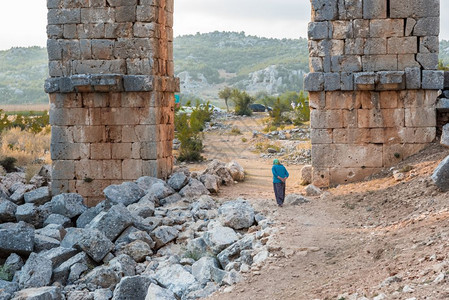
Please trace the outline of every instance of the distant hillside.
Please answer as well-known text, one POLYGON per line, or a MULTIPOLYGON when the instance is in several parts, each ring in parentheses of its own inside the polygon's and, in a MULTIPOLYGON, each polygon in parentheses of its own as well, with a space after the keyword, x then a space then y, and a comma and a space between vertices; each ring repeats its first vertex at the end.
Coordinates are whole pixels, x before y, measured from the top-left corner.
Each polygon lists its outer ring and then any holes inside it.
POLYGON ((289 90, 301 90, 303 74, 308 71, 308 51, 306 39, 283 39, 263 38, 245 35, 245 33, 227 32, 217 32, 182 36, 175 38, 174 47, 175 72, 181 79, 181 88, 183 93, 190 93, 194 94, 201 93, 209 89, 213 91, 224 85, 231 85, 252 92, 263 91, 273 94, 279 93, 289 90))
MULTIPOLYGON (((215 32, 211 33, 181 36, 174 39, 175 74, 181 78, 181 93, 190 95, 218 103, 217 94, 220 89, 227 85, 245 90, 253 94, 262 91, 272 94, 277 94, 289 90, 298 91, 302 88, 303 76, 308 70, 308 52, 306 39, 283 39, 261 38, 234 32, 215 32)), ((43 84, 48 74, 46 49, 38 47, 15 48, 5 51, 0 51, 0 104, 27 104, 48 103, 48 97, 43 91, 43 84)), ((444 40, 440 44, 440 57, 445 64, 449 64, 449 41, 444 40)))
POLYGON ((43 84, 48 75, 47 56, 46 48, 34 47, 28 48, 15 48, 5 51, 0 51, 0 104, 24 104, 43 103, 48 102, 48 98, 43 89, 43 84))

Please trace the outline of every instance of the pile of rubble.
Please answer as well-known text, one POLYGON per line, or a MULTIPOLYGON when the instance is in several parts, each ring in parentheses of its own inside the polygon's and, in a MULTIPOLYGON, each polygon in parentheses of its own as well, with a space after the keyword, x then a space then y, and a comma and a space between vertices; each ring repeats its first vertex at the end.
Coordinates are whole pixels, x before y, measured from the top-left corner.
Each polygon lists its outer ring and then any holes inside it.
POLYGON ((310 140, 310 129, 308 128, 292 128, 294 129, 283 130, 273 131, 266 134, 265 136, 270 139, 285 140, 295 140, 306 141, 310 140))
POLYGON ((244 179, 244 170, 236 163, 225 164, 214 160, 203 173, 191 173, 186 169, 180 169, 166 181, 151 177, 143 177, 135 181, 107 187, 104 191, 106 199, 95 207, 89 208, 85 206, 83 196, 76 194, 63 194, 51 197, 43 171, 39 177, 43 179, 31 185, 24 184, 24 173, 10 173, 0 179, 0 258, 0 299, 195 299, 207 296, 222 287, 234 284, 242 279, 241 273, 259 270, 260 264, 269 257, 270 234, 275 230, 269 226, 273 223, 255 210, 243 199, 221 203, 213 199, 209 194, 217 191, 220 185, 233 183, 244 179))

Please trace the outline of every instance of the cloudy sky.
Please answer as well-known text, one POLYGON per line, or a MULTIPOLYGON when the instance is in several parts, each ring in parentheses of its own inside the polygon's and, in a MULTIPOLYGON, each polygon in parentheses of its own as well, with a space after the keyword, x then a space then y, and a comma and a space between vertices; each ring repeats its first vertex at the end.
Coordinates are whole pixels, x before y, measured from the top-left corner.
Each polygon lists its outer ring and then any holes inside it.
MULTIPOLYGON (((306 37, 307 24, 310 18, 310 5, 309 0, 175 0, 175 35, 191 34, 215 31, 244 31, 248 34, 260 36, 280 38, 291 38, 306 37)), ((34 45, 45 46, 46 42, 46 0, 17 0, 15 1, 3 1, 0 11, 0 50, 8 49, 14 46, 30 46, 34 45)), ((442 22, 440 39, 449 39, 449 26, 447 22, 442 22)), ((441 0, 441 16, 449 16, 449 0, 441 0)))

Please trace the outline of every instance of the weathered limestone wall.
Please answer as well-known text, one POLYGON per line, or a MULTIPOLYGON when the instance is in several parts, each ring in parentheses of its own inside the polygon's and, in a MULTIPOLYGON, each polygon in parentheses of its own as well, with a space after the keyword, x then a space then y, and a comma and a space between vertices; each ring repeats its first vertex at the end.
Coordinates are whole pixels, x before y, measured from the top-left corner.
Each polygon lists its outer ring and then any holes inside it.
POLYGON ((50 77, 46 82, 46 91, 50 94, 52 135, 51 149, 53 164, 52 193, 57 194, 63 192, 76 192, 86 197, 91 205, 102 198, 102 190, 108 185, 136 179, 144 175, 165 177, 171 172, 173 164, 172 145, 174 126, 173 93, 179 89, 179 81, 174 76, 173 53, 173 0, 48 0, 48 49, 50 77))
POLYGON ((444 86, 444 72, 437 71, 439 43, 439 0, 312 0, 312 21, 309 25, 310 72, 305 79, 305 87, 310 92, 313 178, 315 185, 326 186, 360 180, 419 151, 436 138, 436 111, 435 106, 439 90, 444 86))

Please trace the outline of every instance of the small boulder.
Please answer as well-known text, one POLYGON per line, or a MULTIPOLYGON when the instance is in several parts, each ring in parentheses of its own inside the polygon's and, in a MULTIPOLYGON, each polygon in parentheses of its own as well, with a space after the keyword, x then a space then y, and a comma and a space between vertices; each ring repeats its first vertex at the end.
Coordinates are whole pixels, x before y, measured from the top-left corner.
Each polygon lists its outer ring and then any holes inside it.
POLYGON ((250 204, 246 201, 242 199, 238 199, 238 200, 226 202, 218 209, 219 217, 220 221, 223 226, 230 227, 237 230, 251 227, 254 223, 255 219, 255 215, 254 210, 250 204))
POLYGON ((446 147, 449 147, 449 124, 447 124, 443 126, 442 134, 440 143, 442 143, 440 144, 446 147))
POLYGON ((313 169, 311 165, 307 165, 303 166, 300 172, 300 184, 304 186, 308 185, 312 183, 312 173, 313 169))
POLYGON ((184 172, 177 172, 172 175, 168 181, 168 185, 176 191, 178 191, 182 189, 188 182, 189 180, 188 178, 184 172))
POLYGON ((147 256, 151 256, 153 253, 150 246, 146 243, 140 240, 136 240, 125 246, 120 252, 121 253, 128 255, 135 261, 139 263, 139 262, 143 262, 147 256))
POLYGON ((142 201, 144 200, 141 200, 137 203, 132 204, 127 207, 127 208, 132 215, 137 217, 146 218, 150 217, 154 215, 155 205, 156 204, 152 201, 148 200, 142 201))
POLYGON ((179 233, 179 232, 176 228, 168 226, 160 226, 155 229, 152 234, 154 235, 154 239, 156 243, 156 248, 158 249, 165 245, 174 240, 178 237, 179 233))
POLYGON ((435 170, 431 178, 435 184, 440 190, 444 192, 449 191, 449 156, 447 156, 438 166, 435 170))
POLYGON ((50 224, 41 229, 36 230, 35 233, 38 234, 49 237, 53 238, 59 241, 62 241, 66 233, 66 231, 62 225, 56 224, 50 224))
POLYGON ((308 185, 305 190, 307 196, 320 196, 322 194, 322 190, 319 188, 313 185, 308 185))
POLYGON ((292 205, 299 205, 304 204, 310 202, 308 199, 299 194, 290 194, 285 197, 285 204, 292 205))
POLYGON ((118 300, 139 299, 144 299, 147 295, 149 286, 155 282, 150 277, 146 276, 132 276, 130 277, 123 277, 115 288, 114 293, 112 300, 118 300))
POLYGON ((51 200, 50 192, 49 188, 46 186, 47 187, 42 187, 31 191, 24 194, 24 199, 25 203, 32 203, 37 205, 41 205, 51 200))
POLYGON ((0 223, 13 222, 17 221, 15 216, 17 209, 17 205, 10 201, 5 199, 4 200, 0 199, 0 223))
POLYGON ((194 285, 198 283, 193 275, 187 271, 179 264, 175 264, 173 265, 167 266, 158 270, 156 273, 155 279, 162 285, 169 289, 179 297, 182 297, 186 292, 190 292, 194 285))
POLYGON ((254 237, 250 235, 243 238, 230 246, 218 254, 217 257, 223 269, 225 269, 227 265, 238 258, 239 258, 241 252, 245 250, 249 250, 253 248, 254 241, 254 237))
POLYGON ((27 185, 20 183, 18 183, 16 189, 15 187, 14 191, 10 197, 10 200, 16 204, 20 204, 24 203, 24 195, 35 188, 34 185, 27 185))
POLYGON ((34 247, 34 234, 35 236, 34 228, 30 225, 23 222, 17 223, 6 223, 0 224, 0 255, 8 255, 12 253, 15 253, 23 255, 28 255, 33 251, 34 247))
POLYGON ((146 294, 145 300, 175 300, 177 299, 172 291, 168 289, 163 288, 156 284, 152 283, 151 283, 147 291, 147 296, 146 294))
POLYGON ((112 207, 111 203, 109 200, 105 200, 96 205, 95 207, 89 208, 81 214, 78 218, 76 222, 77 227, 82 228, 83 228, 95 218, 100 212, 108 210, 112 207))
POLYGON ((46 226, 51 224, 60 225, 65 228, 67 227, 71 227, 72 225, 71 219, 65 216, 58 214, 50 214, 46 219, 43 224, 43 226, 46 226))
POLYGON ((20 271, 18 278, 19 285, 21 289, 40 287, 49 285, 51 280, 53 270, 51 261, 35 253, 31 253, 27 261, 20 271))
POLYGON ((200 259, 192 265, 192 274, 199 283, 204 286, 209 282, 212 281, 219 283, 221 283, 226 273, 225 271, 219 269, 218 261, 214 258, 209 256, 205 256, 200 259))
POLYGON ((181 189, 179 193, 182 197, 191 198, 197 198, 203 195, 209 195, 210 193, 202 183, 198 180, 191 178, 188 185, 187 185, 182 189, 181 189))
POLYGON ((131 214, 123 204, 115 205, 107 212, 102 212, 95 217, 85 228, 88 229, 95 229, 105 234, 105 235, 109 240, 114 241, 128 226, 132 224, 134 219, 131 214))
POLYGON ((21 257, 18 255, 14 253, 12 253, 6 260, 4 264, 4 265, 8 270, 10 272, 13 274, 17 271, 18 271, 23 267, 24 263, 21 257))
POLYGON ((231 176, 234 181, 244 181, 245 177, 245 173, 243 168, 238 162, 234 161, 232 161, 226 165, 227 170, 228 169, 231 176))
POLYGON ((39 253, 39 255, 45 258, 50 260, 52 263, 53 268, 55 268, 67 261, 79 253, 79 250, 72 248, 56 247, 58 248, 53 248, 49 250, 39 253))
POLYGON ((24 289, 14 294, 14 298, 11 299, 13 300, 61 300, 62 298, 61 290, 59 287, 53 286, 48 286, 44 287, 40 287, 24 289))
POLYGON ((207 167, 203 174, 207 174, 216 175, 220 178, 220 184, 227 185, 231 185, 234 181, 228 169, 224 163, 217 160, 213 160, 207 167))
POLYGON ((99 262, 112 250, 114 249, 114 245, 105 235, 105 234, 98 230, 94 229, 89 229, 85 228, 82 232, 80 237, 75 246, 80 249, 87 253, 94 261, 99 262))
POLYGON ((205 242, 211 251, 215 254, 217 254, 238 240, 238 236, 233 229, 228 227, 217 226, 212 229, 204 233, 203 238, 205 242))
POLYGON ((111 203, 116 204, 122 204, 126 206, 138 202, 146 194, 145 191, 140 188, 136 183, 132 182, 125 182, 120 185, 112 185, 104 189, 104 193, 106 197, 111 203))
POLYGON ((34 250, 38 253, 45 250, 48 250, 59 247, 61 242, 53 238, 37 234, 35 234, 35 241, 34 250))
POLYGON ((56 196, 52 198, 51 203, 52 201, 52 213, 62 215, 69 218, 73 218, 79 216, 85 212, 87 208, 84 204, 84 199, 81 195, 73 193, 68 193, 62 194, 56 196))
POLYGON ((56 281, 65 284, 67 280, 71 270, 71 267, 75 265, 76 264, 83 264, 87 265, 90 261, 87 256, 85 252, 81 252, 69 258, 53 270, 53 281, 56 281))
POLYGON ((218 193, 219 189, 219 184, 220 180, 218 176, 216 175, 208 174, 204 174, 200 176, 200 180, 204 185, 207 190, 212 193, 218 193))
POLYGON ((167 197, 162 199, 159 201, 160 205, 164 206, 167 205, 177 203, 181 201, 182 199, 182 197, 177 193, 175 193, 167 197))

